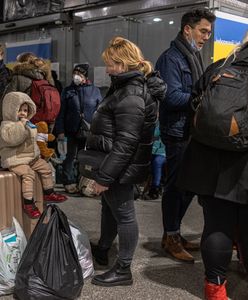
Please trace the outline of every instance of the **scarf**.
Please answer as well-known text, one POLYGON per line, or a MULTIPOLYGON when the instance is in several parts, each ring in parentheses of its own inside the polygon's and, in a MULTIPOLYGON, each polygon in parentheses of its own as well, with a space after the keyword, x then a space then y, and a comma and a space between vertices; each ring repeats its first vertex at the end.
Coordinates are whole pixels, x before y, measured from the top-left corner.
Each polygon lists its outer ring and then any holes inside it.
POLYGON ((189 64, 191 72, 192 72, 192 80, 193 88, 199 79, 203 73, 204 69, 204 66, 203 61, 201 55, 198 50, 195 52, 187 41, 181 33, 179 32, 174 42, 176 46, 185 56, 189 64))

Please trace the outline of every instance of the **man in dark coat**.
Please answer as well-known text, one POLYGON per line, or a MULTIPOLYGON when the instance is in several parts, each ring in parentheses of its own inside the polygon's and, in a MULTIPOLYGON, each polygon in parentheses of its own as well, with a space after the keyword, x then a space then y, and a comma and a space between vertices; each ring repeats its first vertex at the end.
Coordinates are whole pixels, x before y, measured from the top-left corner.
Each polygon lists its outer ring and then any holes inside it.
POLYGON ((172 41, 170 48, 161 54, 156 64, 156 69, 160 71, 161 76, 168 85, 167 93, 165 98, 160 107, 160 127, 162 140, 166 147, 167 161, 167 178, 164 193, 162 199, 162 208, 164 232, 162 240, 162 247, 174 257, 182 261, 189 262, 194 262, 194 257, 186 250, 194 250, 199 249, 199 245, 191 243, 184 239, 180 234, 180 225, 183 217, 192 199, 193 194, 185 193, 180 192, 175 185, 179 166, 187 143, 189 138, 189 101, 193 87, 202 74, 204 69, 200 51, 211 35, 212 26, 215 16, 210 12, 206 10, 194 10, 183 15, 181 22, 181 30, 174 41, 172 41))

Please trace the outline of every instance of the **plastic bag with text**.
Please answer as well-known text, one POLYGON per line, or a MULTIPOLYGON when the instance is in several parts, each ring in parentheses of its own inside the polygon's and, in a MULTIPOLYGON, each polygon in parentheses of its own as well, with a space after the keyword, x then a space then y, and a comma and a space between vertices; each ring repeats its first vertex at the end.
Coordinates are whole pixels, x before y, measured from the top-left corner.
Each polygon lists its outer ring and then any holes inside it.
POLYGON ((20 225, 17 220, 13 217, 13 224, 11 228, 7 228, 1 231, 0 232, 0 296, 12 293, 14 289, 15 279, 16 274, 18 266, 27 243, 26 238, 22 229, 20 225))

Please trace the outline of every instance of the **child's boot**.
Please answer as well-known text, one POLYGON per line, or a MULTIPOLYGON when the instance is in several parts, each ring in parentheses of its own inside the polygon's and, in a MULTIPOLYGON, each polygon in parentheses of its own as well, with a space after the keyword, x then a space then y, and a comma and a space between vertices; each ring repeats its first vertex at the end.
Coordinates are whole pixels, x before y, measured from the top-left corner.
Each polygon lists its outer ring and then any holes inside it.
POLYGON ((23 207, 24 211, 28 216, 29 218, 34 219, 38 219, 41 215, 41 213, 37 207, 34 202, 34 200, 32 200, 24 199, 24 203, 23 207))

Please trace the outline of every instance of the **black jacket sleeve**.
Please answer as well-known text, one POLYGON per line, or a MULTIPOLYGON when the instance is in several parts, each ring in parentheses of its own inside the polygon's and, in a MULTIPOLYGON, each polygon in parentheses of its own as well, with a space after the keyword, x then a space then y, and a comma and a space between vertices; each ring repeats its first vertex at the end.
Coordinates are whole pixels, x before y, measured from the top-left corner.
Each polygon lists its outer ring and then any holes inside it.
POLYGON ((100 167, 96 180, 100 185, 108 186, 116 180, 126 169, 130 162, 130 161, 135 154, 141 137, 141 133, 143 128, 145 115, 145 103, 142 97, 132 95, 124 98, 118 103, 113 112, 114 121, 116 126, 115 125, 115 130, 112 150, 110 152, 105 159, 100 167))

